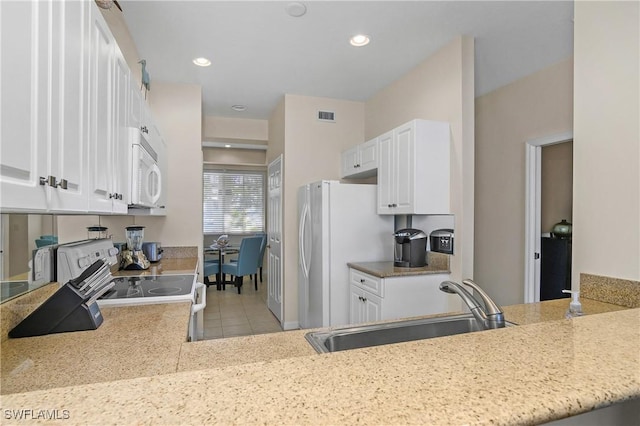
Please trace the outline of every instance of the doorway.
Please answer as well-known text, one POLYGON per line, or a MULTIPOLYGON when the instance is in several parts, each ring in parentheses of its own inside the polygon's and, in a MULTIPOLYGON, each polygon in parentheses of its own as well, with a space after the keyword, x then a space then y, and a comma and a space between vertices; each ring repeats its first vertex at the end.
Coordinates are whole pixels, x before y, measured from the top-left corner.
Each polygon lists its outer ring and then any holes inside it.
MULTIPOLYGON (((525 303, 537 302, 541 300, 542 258, 543 238, 552 238, 551 229, 554 224, 564 219, 571 222, 572 194, 572 184, 565 182, 560 183, 559 179, 566 179, 567 173, 571 176, 571 172, 566 170, 568 160, 572 166, 571 145, 565 145, 573 142, 573 132, 564 133, 527 141, 526 148, 526 182, 525 233, 525 303), (565 158, 568 151, 570 159, 565 158), (545 166, 543 171, 543 160, 545 166)), ((550 263, 556 263, 557 256, 547 246, 549 241, 544 240, 546 248, 545 261, 545 275, 549 268, 550 263)), ((568 259, 553 268, 567 267, 566 262, 570 260, 570 251, 568 259)), ((570 272, 570 262, 568 266, 570 272)))

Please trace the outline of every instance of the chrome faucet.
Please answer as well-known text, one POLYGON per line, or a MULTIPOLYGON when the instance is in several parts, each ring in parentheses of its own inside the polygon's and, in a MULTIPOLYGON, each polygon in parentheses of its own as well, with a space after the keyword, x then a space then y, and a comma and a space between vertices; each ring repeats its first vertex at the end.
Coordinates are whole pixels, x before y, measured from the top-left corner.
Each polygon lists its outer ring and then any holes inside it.
POLYGON ((483 302, 484 308, 472 294, 459 284, 451 281, 445 281, 440 284, 439 289, 447 293, 454 293, 459 295, 467 305, 475 318, 482 323, 485 329, 501 328, 505 326, 504 316, 502 310, 476 283, 469 279, 465 279, 462 283, 472 288, 479 295, 483 302))

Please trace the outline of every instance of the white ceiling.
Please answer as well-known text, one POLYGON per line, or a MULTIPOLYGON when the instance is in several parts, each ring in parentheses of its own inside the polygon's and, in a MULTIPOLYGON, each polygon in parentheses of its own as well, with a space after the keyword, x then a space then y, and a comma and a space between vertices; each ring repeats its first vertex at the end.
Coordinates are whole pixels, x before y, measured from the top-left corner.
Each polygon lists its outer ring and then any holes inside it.
POLYGON ((151 91, 154 80, 201 84, 202 88, 204 115, 266 119, 284 93, 364 101, 414 67, 461 33, 475 38, 475 92, 479 96, 570 56, 573 51, 573 1, 301 1, 307 8, 306 14, 298 19, 288 15, 284 8, 291 2, 271 1, 120 1, 128 27, 151 76, 151 91), (348 37, 363 32, 371 38, 371 44, 360 48, 349 46, 348 37), (213 65, 205 68, 195 66, 191 60, 201 56, 209 58, 213 65), (234 112, 230 107, 237 104, 247 105, 246 112, 234 112))

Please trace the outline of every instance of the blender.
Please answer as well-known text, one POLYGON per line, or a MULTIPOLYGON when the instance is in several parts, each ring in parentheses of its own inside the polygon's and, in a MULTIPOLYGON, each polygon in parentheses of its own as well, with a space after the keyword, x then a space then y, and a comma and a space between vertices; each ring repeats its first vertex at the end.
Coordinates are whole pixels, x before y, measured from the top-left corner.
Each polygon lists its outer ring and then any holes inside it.
POLYGON ((108 236, 107 232, 108 228, 103 226, 97 225, 93 225, 95 226, 91 226, 87 227, 88 235, 88 239, 103 239, 108 238, 108 236))
POLYGON ((129 226, 125 228, 126 232, 127 248, 122 251, 122 259, 120 265, 120 269, 131 270, 140 270, 149 269, 150 263, 142 251, 142 246, 144 234, 144 226, 135 225, 137 226, 129 226))

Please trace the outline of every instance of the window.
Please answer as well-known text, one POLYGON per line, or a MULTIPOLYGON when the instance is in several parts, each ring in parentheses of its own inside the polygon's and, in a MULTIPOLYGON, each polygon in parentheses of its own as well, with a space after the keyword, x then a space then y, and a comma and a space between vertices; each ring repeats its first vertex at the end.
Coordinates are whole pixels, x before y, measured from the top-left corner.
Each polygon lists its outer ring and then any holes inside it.
POLYGON ((203 175, 203 234, 242 234, 260 232, 264 232, 265 202, 265 176, 264 172, 248 171, 226 171, 204 170, 203 175))

